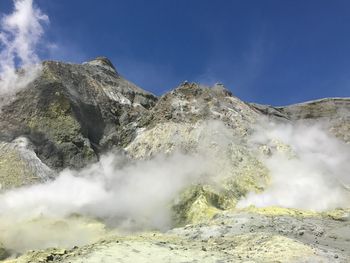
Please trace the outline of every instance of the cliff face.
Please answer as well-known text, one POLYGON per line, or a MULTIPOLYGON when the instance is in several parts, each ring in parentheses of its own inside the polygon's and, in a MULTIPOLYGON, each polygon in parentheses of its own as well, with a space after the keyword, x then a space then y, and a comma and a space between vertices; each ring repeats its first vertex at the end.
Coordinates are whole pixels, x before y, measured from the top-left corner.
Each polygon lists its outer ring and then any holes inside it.
MULTIPOLYGON (((271 122, 278 125, 319 124, 344 142, 350 143, 350 98, 337 98, 314 101, 283 107, 275 107, 243 102, 220 84, 209 87, 187 82, 158 98, 152 94, 143 90, 120 76, 111 62, 106 58, 101 57, 80 65, 49 61, 43 63, 42 74, 0 109, 0 182, 2 191, 20 186, 51 181, 65 168, 79 169, 98 161, 102 155, 116 149, 131 160, 151 160, 154 156, 178 153, 188 155, 201 154, 210 164, 205 179, 187 186, 176 199, 170 204, 175 225, 195 224, 192 228, 182 228, 171 232, 169 236, 158 237, 178 245, 180 238, 194 236, 189 242, 195 247, 193 253, 200 251, 205 259, 207 253, 200 248, 200 237, 210 232, 219 243, 221 237, 229 243, 233 234, 236 242, 241 242, 241 249, 234 252, 235 259, 240 261, 240 253, 255 242, 257 251, 261 250, 260 241, 273 243, 273 248, 277 250, 276 244, 285 237, 291 258, 295 248, 302 247, 308 254, 317 253, 317 260, 324 256, 318 247, 307 247, 293 240, 295 232, 287 230, 289 223, 300 229, 304 227, 295 218, 322 218, 333 228, 342 227, 340 223, 333 223, 327 214, 306 214, 293 210, 249 210, 240 214, 229 214, 237 208, 237 203, 251 192, 261 193, 271 184, 271 171, 261 158, 277 153, 286 154, 289 159, 298 161, 297 153, 288 145, 272 138, 270 142, 251 143, 257 128, 271 122), (251 230, 265 229, 269 234, 250 235, 251 230), (277 227, 270 228, 271 221, 281 220, 282 230, 277 227), (248 224, 230 230, 225 226, 244 222, 248 224), (269 216, 258 216, 267 212, 269 216), (282 237, 280 231, 288 233, 282 237)), ((212 258, 230 260, 222 251, 212 258)), ((255 254, 256 259, 262 257, 271 260, 271 254, 255 254)), ((308 225, 311 236, 317 236, 316 230, 308 225)), ((218 248, 213 244, 207 245, 214 253, 218 248)), ((145 240, 135 240, 126 238, 126 242, 145 242, 145 240)), ((90 247, 92 251, 99 251, 97 245, 90 247)), ((332 260, 334 252, 324 258, 332 260)), ((311 224, 318 224, 314 219, 310 219, 311 224)), ((88 247, 78 253, 87 253, 88 247)), ((110 240, 111 244, 116 245, 116 240, 110 240)), ((346 211, 340 210, 342 216, 346 211)), ((341 187, 347 187, 340 182, 341 187)))
POLYGON ((20 91, 11 103, 3 106, 0 116, 0 124, 1 128, 0 137, 1 141, 9 143, 21 136, 25 136, 31 143, 34 151, 43 163, 52 169, 57 171, 67 167, 81 168, 89 163, 97 160, 100 153, 109 149, 114 146, 124 147, 132 140, 135 130, 142 115, 155 104, 157 98, 153 95, 144 91, 121 77, 116 71, 110 61, 105 58, 97 58, 96 60, 80 65, 69 64, 49 61, 43 63, 42 74, 26 88, 20 91))

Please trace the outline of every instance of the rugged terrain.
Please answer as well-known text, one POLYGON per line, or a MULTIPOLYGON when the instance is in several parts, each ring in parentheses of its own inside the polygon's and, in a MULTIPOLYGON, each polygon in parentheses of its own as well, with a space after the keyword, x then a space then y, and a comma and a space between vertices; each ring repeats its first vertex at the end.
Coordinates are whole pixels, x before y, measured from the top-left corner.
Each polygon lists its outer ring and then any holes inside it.
MULTIPOLYGON (((298 152, 291 146, 277 139, 273 139, 267 143, 252 143, 251 139, 259 128, 270 129, 269 123, 280 125, 318 125, 338 139, 347 152, 350 139, 350 98, 330 98, 282 107, 276 107, 243 102, 221 84, 209 87, 187 82, 160 97, 145 91, 123 78, 107 58, 101 57, 81 65, 50 61, 43 62, 41 75, 2 106, 0 116, 0 185, 3 193, 22 187, 53 181, 65 169, 80 169, 98 161, 105 154, 112 151, 124 156, 128 161, 151 160, 160 155, 171 156, 179 153, 185 156, 201 156, 198 166, 202 168, 200 175, 188 183, 168 205, 171 212, 171 224, 158 229, 154 225, 140 229, 115 228, 100 218, 86 218, 75 215, 65 218, 37 218, 27 219, 19 225, 17 235, 25 240, 30 228, 39 229, 44 226, 49 234, 43 235, 42 242, 33 242, 30 248, 18 242, 6 242, 11 236, 5 229, 14 227, 1 220, 0 225, 4 237, 0 237, 3 247, 0 251, 0 257, 8 262, 350 262, 350 206, 334 207, 326 211, 302 210, 270 206, 263 208, 236 206, 250 193, 262 193, 272 182, 270 171, 263 159, 275 154, 285 154, 290 159, 298 159, 298 152), (52 233, 73 233, 78 228, 76 235, 86 234, 86 241, 74 241, 74 235, 68 242, 52 233)), ((348 182, 338 181, 334 187, 350 200, 348 182)))

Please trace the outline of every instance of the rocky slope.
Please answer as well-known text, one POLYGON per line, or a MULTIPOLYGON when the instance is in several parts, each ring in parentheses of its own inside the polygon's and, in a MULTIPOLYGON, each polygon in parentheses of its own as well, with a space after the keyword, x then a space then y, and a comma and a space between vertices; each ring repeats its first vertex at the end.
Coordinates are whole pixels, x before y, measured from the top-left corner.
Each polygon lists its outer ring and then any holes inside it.
MULTIPOLYGON (((121 233, 106 227, 105 232, 98 230, 97 240, 91 239, 78 247, 59 245, 53 241, 48 243, 59 248, 24 253, 12 247, 6 247, 0 251, 0 258, 13 257, 10 262, 233 262, 350 262, 350 229, 349 206, 322 213, 275 207, 238 209, 236 204, 250 192, 261 193, 271 184, 270 168, 264 163, 264 157, 282 153, 288 155, 290 159, 299 159, 291 146, 274 139, 265 144, 251 143, 258 126, 268 122, 286 125, 300 123, 319 124, 342 141, 348 148, 350 125, 350 98, 326 99, 283 107, 275 107, 243 102, 220 84, 209 87, 186 82, 159 98, 141 89, 123 78, 107 58, 101 57, 81 65, 49 61, 43 63, 41 75, 1 108, 0 119, 0 183, 2 192, 22 186, 54 180, 64 168, 78 169, 98 161, 101 155, 115 148, 130 160, 150 160, 159 155, 169 156, 178 153, 190 156, 197 154, 204 156, 206 172, 198 181, 188 184, 169 205, 172 212, 172 228, 166 232, 121 233)), ((90 225, 83 220, 72 225, 91 230, 90 225)), ((339 187, 346 193, 346 183, 339 181, 339 187)), ((54 222, 44 226, 58 231, 54 222)), ((32 249, 45 249, 33 245, 32 249)), ((41 224, 40 218, 36 222, 41 224)))
POLYGON ((210 222, 185 226, 181 228, 176 228, 165 233, 151 232, 133 233, 133 235, 126 235, 122 233, 112 233, 95 243, 80 247, 75 247, 67 249, 62 249, 55 248, 42 251, 31 251, 16 259, 5 261, 22 263, 33 262, 129 262, 349 262, 350 252, 348 248, 350 230, 349 213, 339 212, 327 214, 313 214, 291 209, 268 208, 219 213, 210 222))
MULTIPOLYGON (((131 141, 139 120, 144 113, 155 104, 157 98, 151 94, 144 91, 121 77, 107 58, 98 58, 82 65, 77 65, 48 61, 43 63, 42 74, 32 83, 28 87, 17 94, 14 100, 2 107, 0 118, 0 125, 1 129, 0 138, 4 142, 9 143, 24 135, 31 142, 34 151, 43 163, 52 169, 57 171, 67 167, 81 168, 89 163, 97 160, 100 153, 109 149, 113 146, 124 147, 131 141)), ((22 176, 22 171, 14 171, 12 177, 22 176)), ((0 171, 7 168, 5 166, 1 166, 0 171)))

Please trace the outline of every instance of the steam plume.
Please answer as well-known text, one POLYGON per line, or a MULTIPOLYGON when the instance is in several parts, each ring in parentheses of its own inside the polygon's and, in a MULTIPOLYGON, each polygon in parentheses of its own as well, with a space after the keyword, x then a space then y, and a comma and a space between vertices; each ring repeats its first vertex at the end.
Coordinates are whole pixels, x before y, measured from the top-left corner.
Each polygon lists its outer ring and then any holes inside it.
POLYGON ((338 208, 350 207, 350 191, 347 189, 350 182, 349 176, 350 172, 350 149, 348 145, 328 133, 325 126, 300 123, 295 125, 289 124, 281 124, 269 123, 258 128, 252 139, 252 144, 259 145, 269 154, 260 157, 270 171, 271 183, 263 193, 251 193, 243 200, 238 203, 239 207, 254 205, 258 207, 277 206, 322 211, 338 208))
POLYGON ((40 40, 44 32, 43 27, 43 23, 47 23, 49 21, 48 16, 42 13, 40 9, 33 4, 33 0, 14 0, 14 11, 10 14, 3 17, 0 23, 1 30, 0 35, 0 45, 1 49, 0 56, 0 96, 11 95, 23 87, 35 78, 40 68, 38 65, 40 61, 36 51, 40 40), (20 74, 15 70, 19 67, 24 70, 20 74))
POLYGON ((140 226, 150 226, 165 227, 169 224, 168 205, 184 187, 190 184, 206 170, 205 165, 200 168, 200 163, 204 162, 203 157, 195 156, 188 156, 181 154, 176 154, 170 157, 159 156, 151 160, 133 162, 120 155, 111 153, 102 157, 100 161, 80 171, 66 170, 62 172, 56 180, 46 183, 6 192, 0 196, 0 216, 11 217, 18 219, 35 218, 42 215, 50 217, 64 218, 76 213, 102 219, 121 224, 127 224, 131 222, 140 226))

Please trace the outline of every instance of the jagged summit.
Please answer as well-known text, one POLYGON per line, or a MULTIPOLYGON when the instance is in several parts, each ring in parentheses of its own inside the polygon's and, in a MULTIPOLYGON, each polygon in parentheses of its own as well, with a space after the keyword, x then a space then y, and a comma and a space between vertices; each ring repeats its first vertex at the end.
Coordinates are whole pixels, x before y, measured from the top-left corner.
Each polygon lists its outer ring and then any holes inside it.
POLYGON ((107 70, 115 72, 117 75, 118 73, 112 62, 106 57, 102 56, 100 56, 88 62, 83 63, 83 64, 87 64, 91 65, 98 66, 105 68, 107 70))
POLYGON ((191 82, 185 81, 173 90, 165 94, 159 99, 157 103, 150 111, 149 116, 153 123, 158 123, 171 120, 172 122, 194 123, 200 120, 210 120, 208 119, 220 120, 226 123, 230 126, 238 127, 238 129, 246 129, 247 124, 250 125, 257 116, 256 111, 248 104, 242 101, 238 98, 232 95, 232 93, 221 84, 216 84, 211 87, 191 82))
POLYGON ((193 82, 183 81, 178 87, 174 89, 171 93, 179 92, 188 93, 199 94, 208 90, 214 94, 218 95, 219 96, 233 96, 232 92, 223 85, 225 84, 220 83, 216 83, 212 86, 203 85, 199 83, 193 82))

